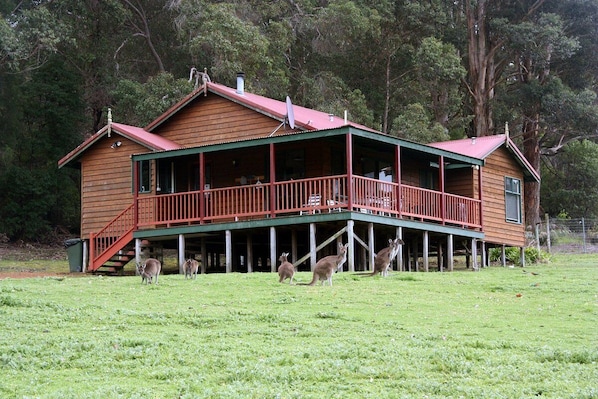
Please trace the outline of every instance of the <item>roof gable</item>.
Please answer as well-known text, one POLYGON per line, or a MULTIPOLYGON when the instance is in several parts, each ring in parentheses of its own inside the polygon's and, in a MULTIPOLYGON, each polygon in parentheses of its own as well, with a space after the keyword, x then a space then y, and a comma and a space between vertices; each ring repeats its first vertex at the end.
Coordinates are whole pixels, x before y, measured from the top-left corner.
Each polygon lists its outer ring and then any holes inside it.
POLYGON ((525 176, 539 182, 540 176, 531 165, 508 135, 502 134, 498 135, 486 136, 441 142, 429 143, 430 146, 459 154, 468 156, 484 160, 500 147, 504 146, 523 169, 525 176))
POLYGON ((112 123, 105 126, 96 133, 90 137, 81 144, 58 161, 58 167, 60 168, 77 159, 90 147, 104 136, 110 137, 114 134, 124 137, 145 147, 151 151, 160 151, 178 149, 183 148, 176 143, 138 127, 117 123, 112 123))
MULTIPOLYGON (((269 117, 283 123, 287 121, 287 102, 278 100, 247 92, 240 94, 234 89, 220 84, 208 82, 184 98, 144 128, 148 131, 152 131, 168 120, 180 110, 196 99, 214 94, 253 110, 269 117)), ((309 131, 331 129, 345 126, 349 126, 369 131, 376 132, 376 130, 327 113, 311 109, 296 105, 292 105, 295 129, 301 131, 309 131)))

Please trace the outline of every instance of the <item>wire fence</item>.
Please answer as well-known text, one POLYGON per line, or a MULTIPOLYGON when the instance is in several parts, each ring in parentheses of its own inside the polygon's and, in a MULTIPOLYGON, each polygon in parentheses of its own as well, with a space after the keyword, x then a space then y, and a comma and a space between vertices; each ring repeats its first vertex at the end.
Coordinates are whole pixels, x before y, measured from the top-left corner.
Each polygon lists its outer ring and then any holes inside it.
POLYGON ((544 251, 552 253, 598 253, 598 219, 569 219, 547 218, 532 231, 527 231, 527 238, 528 246, 534 246, 544 251))

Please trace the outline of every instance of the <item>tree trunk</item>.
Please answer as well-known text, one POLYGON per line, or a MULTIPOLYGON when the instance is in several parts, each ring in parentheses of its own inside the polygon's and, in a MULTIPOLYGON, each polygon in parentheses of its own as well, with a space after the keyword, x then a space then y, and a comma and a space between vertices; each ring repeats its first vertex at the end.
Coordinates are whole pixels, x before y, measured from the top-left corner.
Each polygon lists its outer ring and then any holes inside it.
POLYGON ((489 46, 488 35, 486 21, 486 10, 487 0, 479 0, 476 5, 469 1, 465 2, 468 33, 468 48, 469 78, 468 87, 473 104, 473 131, 470 133, 474 136, 484 136, 492 134, 493 127, 491 107, 490 104, 494 96, 494 81, 495 77, 494 68, 494 52, 489 46))
MULTIPOLYGON (((540 174, 539 125, 539 116, 537 113, 533 118, 523 123, 523 152, 525 157, 537 173, 540 174)), ((525 221, 527 226, 534 226, 540 222, 540 182, 526 182, 524 185, 524 203, 525 221)))
POLYGON ((387 56, 386 69, 385 93, 385 99, 383 119, 382 132, 386 134, 388 130, 388 120, 390 105, 390 95, 391 87, 390 89, 391 84, 390 80, 391 68, 391 56, 390 52, 387 56))

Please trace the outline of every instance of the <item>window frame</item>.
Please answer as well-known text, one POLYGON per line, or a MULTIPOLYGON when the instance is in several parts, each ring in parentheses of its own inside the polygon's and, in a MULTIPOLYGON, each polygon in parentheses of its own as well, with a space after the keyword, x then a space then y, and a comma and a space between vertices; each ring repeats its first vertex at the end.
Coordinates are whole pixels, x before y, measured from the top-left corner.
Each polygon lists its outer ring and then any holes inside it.
POLYGON ((522 222, 522 183, 521 179, 509 176, 505 176, 504 181, 505 209, 505 218, 506 222, 521 224, 522 222), (513 212, 517 213, 516 218, 512 217, 513 212), (512 190, 515 186, 518 190, 512 190), (516 209, 510 209, 516 205, 516 209), (515 201, 514 203, 513 198, 515 201))

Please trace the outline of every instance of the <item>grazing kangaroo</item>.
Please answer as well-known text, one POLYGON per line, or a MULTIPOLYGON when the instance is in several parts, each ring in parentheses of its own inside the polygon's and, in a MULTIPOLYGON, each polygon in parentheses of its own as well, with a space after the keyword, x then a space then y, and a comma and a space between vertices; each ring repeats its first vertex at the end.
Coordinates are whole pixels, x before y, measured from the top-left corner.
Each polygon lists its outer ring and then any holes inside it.
POLYGON ((340 269, 346 261, 348 244, 342 245, 344 244, 339 243, 338 248, 338 254, 327 256, 319 260, 316 264, 313 273, 313 278, 311 282, 307 284, 300 284, 303 285, 308 285, 312 286, 316 284, 317 281, 322 281, 322 285, 324 285, 324 281, 328 281, 330 287, 332 284, 332 276, 334 272, 340 269))
POLYGON ((365 276, 373 276, 377 274, 381 274, 385 278, 388 274, 388 270, 392 262, 398 253, 400 245, 404 245, 404 242, 399 238, 395 239, 389 239, 389 245, 385 248, 381 250, 375 255, 373 271, 365 276))
POLYGON ((198 273, 199 263, 197 260, 189 258, 184 262, 183 266, 183 270, 185 275, 185 279, 189 278, 190 279, 196 279, 197 273, 198 273))
POLYGON ((281 263, 278 269, 279 283, 282 283, 285 279, 290 278, 290 284, 292 284, 295 272, 295 268, 287 259, 289 253, 283 252, 279 258, 279 260, 281 263))
POLYGON ((155 283, 158 284, 158 276, 161 270, 161 264, 159 260, 152 258, 148 258, 142 263, 137 263, 137 269, 138 273, 142 276, 142 283, 151 284, 154 276, 155 278, 155 283))

